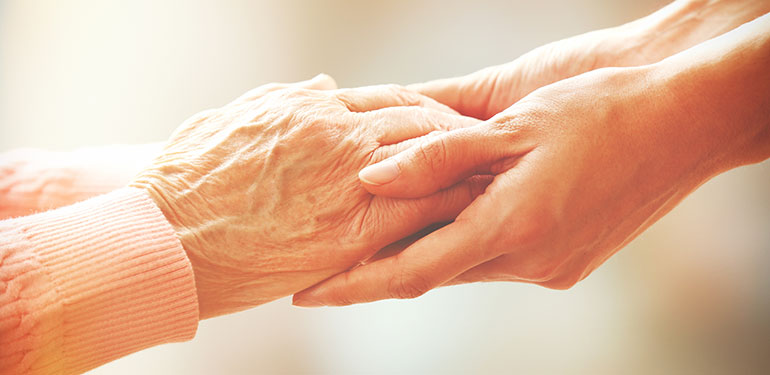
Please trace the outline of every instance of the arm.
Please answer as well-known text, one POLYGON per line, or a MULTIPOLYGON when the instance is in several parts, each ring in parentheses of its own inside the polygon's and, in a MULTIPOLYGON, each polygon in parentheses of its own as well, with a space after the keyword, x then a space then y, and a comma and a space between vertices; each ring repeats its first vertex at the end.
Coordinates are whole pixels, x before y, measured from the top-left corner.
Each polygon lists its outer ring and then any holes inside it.
POLYGON ((26 215, 64 206, 115 190, 126 185, 132 178, 160 152, 162 143, 141 145, 116 145, 78 149, 70 152, 60 152, 32 149, 17 149, 0 154, 0 219, 26 215))
POLYGON ((487 120, 540 87, 599 68, 608 67, 627 67, 651 64, 729 31, 770 11, 770 2, 746 0, 677 0, 652 14, 624 25, 595 31, 550 43, 535 49, 509 63, 484 69, 468 75, 413 85, 412 88, 445 104, 463 114, 487 120))
POLYGON ((770 158, 770 49, 770 13, 734 30, 654 64, 635 68, 601 69, 541 88, 485 123, 472 128, 453 131, 423 143, 359 173, 363 184, 373 194, 395 197, 420 197, 471 174, 495 174, 494 182, 450 224, 421 239, 398 254, 343 273, 295 296, 296 305, 346 304, 388 298, 411 298, 440 285, 479 281, 522 281, 559 289, 572 287, 670 210, 700 185, 725 170, 770 158))
MULTIPOLYGON (((39 150, 18 150, 4 154, 2 159, 2 212, 9 216, 61 206, 108 191, 116 191, 72 205, 29 216, 0 221, 0 368, 0 373, 49 374, 68 374, 79 373, 134 352, 162 343, 189 340, 194 336, 199 318, 198 296, 192 267, 176 233, 145 190, 124 187, 162 150, 162 144, 130 146, 112 146, 82 149, 71 152, 51 152, 39 150)), ((270 92, 290 87, 328 89, 335 85, 329 76, 319 76, 312 80, 293 84, 273 84, 261 86, 243 95, 236 102, 252 101, 270 92)))
MULTIPOLYGON (((21 216, 69 205, 123 187, 161 152, 164 143, 154 143, 141 145, 115 145, 83 148, 68 152, 61 152, 33 149, 17 149, 0 154, 0 219, 21 216)), ((235 102, 242 102, 258 98, 271 92, 287 88, 330 89, 336 88, 336 82, 313 79, 295 83, 273 83, 260 86, 240 96, 235 102)))
POLYGON ((202 319, 242 310, 294 293, 364 261, 383 247, 432 224, 453 219, 490 180, 485 178, 473 179, 420 199, 391 199, 374 197, 363 189, 355 175, 360 168, 396 153, 428 133, 476 125, 478 120, 461 116, 428 98, 396 86, 377 86, 364 88, 321 91, 293 89, 276 91, 255 100, 237 101, 222 108, 198 114, 178 128, 160 156, 130 184, 147 191, 167 217, 180 238, 194 269, 202 319), (398 218, 393 222, 382 221, 387 216, 398 218))
POLYGON ((123 189, 70 206, 30 216, 0 222, 0 374, 67 374, 80 373, 133 352, 162 343, 189 340, 195 335, 198 319, 198 305, 192 269, 183 249, 169 224, 147 194, 138 189, 123 189))
POLYGON ((322 89, 262 87, 219 109, 202 112, 180 125, 160 154, 124 188, 73 205, 33 215, 0 222, 0 373, 66 374, 78 373, 152 345, 189 339, 194 335, 198 320, 238 311, 289 295, 363 261, 384 246, 429 225, 451 219, 489 182, 480 178, 422 199, 398 200, 373 197, 362 188, 355 175, 360 168, 397 153, 408 145, 404 141, 438 130, 444 131, 477 124, 477 120, 460 116, 428 98, 393 85, 345 90, 329 90, 334 84, 329 76, 319 75, 310 86, 322 89), (395 225, 380 220, 387 215, 399 218, 395 225))

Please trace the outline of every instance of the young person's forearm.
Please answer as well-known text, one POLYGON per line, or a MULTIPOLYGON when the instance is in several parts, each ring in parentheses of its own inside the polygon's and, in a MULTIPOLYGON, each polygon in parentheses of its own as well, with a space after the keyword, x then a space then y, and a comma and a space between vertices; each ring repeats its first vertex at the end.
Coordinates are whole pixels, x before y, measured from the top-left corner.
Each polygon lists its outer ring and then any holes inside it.
POLYGON ((685 130, 681 142, 698 146, 708 167, 709 177, 728 169, 743 165, 762 161, 770 157, 770 68, 770 14, 766 14, 740 27, 689 50, 671 57, 654 66, 671 92, 667 106, 675 111, 673 125, 685 130))
POLYGON ((617 43, 609 43, 610 49, 607 53, 612 56, 607 60, 607 66, 634 66, 654 63, 710 39, 723 34, 770 11, 770 2, 749 0, 684 0, 675 1, 650 15, 618 27, 613 30, 617 43))

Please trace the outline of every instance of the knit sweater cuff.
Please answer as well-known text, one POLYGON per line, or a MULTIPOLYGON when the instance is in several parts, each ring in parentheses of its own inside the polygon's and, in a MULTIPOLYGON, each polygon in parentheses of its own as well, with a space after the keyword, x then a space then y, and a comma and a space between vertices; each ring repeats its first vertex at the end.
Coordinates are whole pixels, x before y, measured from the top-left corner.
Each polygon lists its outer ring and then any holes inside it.
POLYGON ((44 361, 63 373, 81 372, 142 349, 163 343, 188 340, 194 336, 198 321, 198 307, 192 267, 180 243, 166 219, 151 199, 141 190, 130 188, 123 189, 63 208, 18 219, 23 236, 28 242, 56 294, 54 303, 61 305, 60 317, 48 316, 49 320, 60 320, 52 328, 55 332, 51 339, 60 342, 59 352, 44 361))

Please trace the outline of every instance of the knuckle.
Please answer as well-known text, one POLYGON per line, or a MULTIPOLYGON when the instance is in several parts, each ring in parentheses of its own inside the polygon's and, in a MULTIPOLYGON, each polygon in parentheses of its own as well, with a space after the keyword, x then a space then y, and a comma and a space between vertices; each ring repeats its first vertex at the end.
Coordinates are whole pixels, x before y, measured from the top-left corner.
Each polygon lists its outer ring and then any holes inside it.
POLYGON ((302 88, 298 87, 289 87, 279 91, 283 97, 287 98, 288 99, 295 99, 304 97, 308 95, 309 90, 307 89, 302 88))
POLYGON ((420 274, 416 273, 402 271, 399 276, 391 278, 388 288, 388 294, 392 297, 400 299, 413 299, 421 296, 427 292, 430 288, 429 280, 420 274))
POLYGON ((423 142, 419 144, 415 155, 416 161, 424 166, 429 172, 433 173, 441 171, 446 162, 447 158, 446 145, 445 141, 440 136, 428 142, 423 142))
POLYGON ((334 99, 350 111, 354 111, 355 107, 355 102, 349 93, 347 89, 342 89, 335 92, 331 94, 334 99))
POLYGON ((558 263, 551 259, 547 259, 536 263, 537 264, 531 264, 526 268, 519 271, 517 276, 531 282, 543 283, 554 279, 554 276, 558 269, 558 263))
POLYGON ((329 294, 329 300, 331 301, 336 305, 340 306, 344 306, 351 305, 355 303, 348 293, 344 291, 340 290, 336 290, 329 294))
POLYGON ((406 90, 404 89, 401 85, 395 84, 383 84, 383 89, 390 92, 394 94, 398 94, 406 90))
POLYGON ((495 117, 491 124, 491 129, 503 142, 519 142, 523 139, 526 139, 528 134, 531 134, 543 128, 544 124, 549 122, 552 118, 549 114, 546 106, 530 100, 525 103, 519 104, 517 109, 503 112, 495 117))
POLYGON ((417 106, 422 103, 420 95, 400 85, 394 84, 389 84, 385 86, 392 94, 398 98, 398 100, 406 106, 417 106))
POLYGON ((504 142, 516 142, 521 136, 522 130, 528 128, 524 125, 523 116, 519 114, 505 114, 491 123, 491 129, 494 135, 501 139, 504 142))
POLYGON ((492 176, 476 175, 478 176, 472 176, 467 179, 468 185, 469 202, 474 200, 477 197, 483 194, 486 190, 486 189, 493 180, 492 176))

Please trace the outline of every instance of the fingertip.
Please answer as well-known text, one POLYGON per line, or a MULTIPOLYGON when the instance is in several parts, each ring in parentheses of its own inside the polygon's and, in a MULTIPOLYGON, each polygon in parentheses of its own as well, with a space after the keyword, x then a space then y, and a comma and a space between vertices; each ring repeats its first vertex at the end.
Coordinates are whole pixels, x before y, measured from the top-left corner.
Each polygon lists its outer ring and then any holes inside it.
POLYGON ((316 307, 323 307, 311 303, 301 299, 294 298, 292 302, 293 307, 294 306, 307 308, 316 307))
POLYGON ((373 195, 391 198, 402 199, 412 199, 425 197, 438 191, 439 189, 429 183, 420 184, 411 182, 412 178, 408 178, 402 172, 397 164, 385 161, 370 166, 363 169, 359 172, 359 180, 364 189, 373 195), (385 166, 381 166, 384 162, 385 166), (399 169, 396 173, 397 168, 399 169))
POLYGON ((315 307, 321 307, 326 305, 312 298, 313 297, 306 296, 306 293, 301 292, 294 295, 292 299, 292 305, 300 307, 304 307, 308 308, 315 307))
POLYGON ((323 287, 330 279, 329 280, 323 281, 308 288, 299 292, 295 293, 292 298, 292 304, 296 306, 303 307, 320 307, 326 305, 319 299, 319 295, 322 295, 323 287), (321 291, 319 294, 319 288, 321 291))
POLYGON ((359 171, 358 178, 364 183, 373 186, 379 186, 391 183, 397 179, 401 172, 398 163, 392 159, 387 159, 372 165, 370 165, 359 171))

